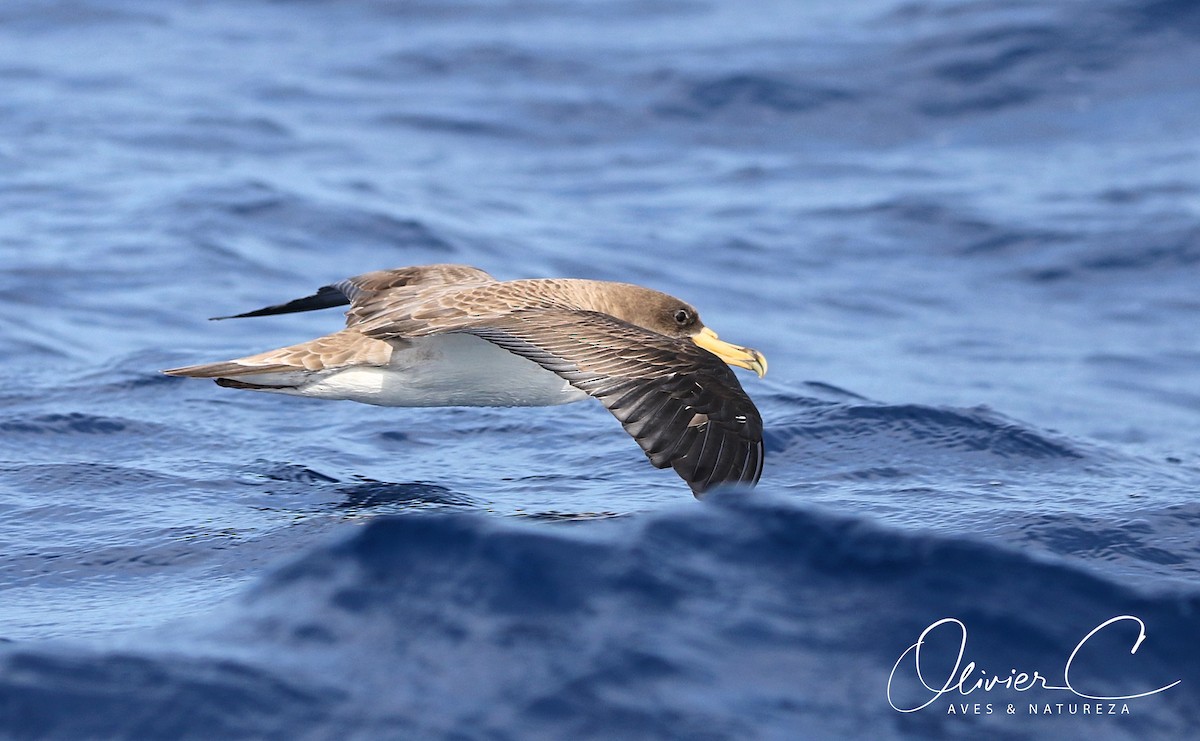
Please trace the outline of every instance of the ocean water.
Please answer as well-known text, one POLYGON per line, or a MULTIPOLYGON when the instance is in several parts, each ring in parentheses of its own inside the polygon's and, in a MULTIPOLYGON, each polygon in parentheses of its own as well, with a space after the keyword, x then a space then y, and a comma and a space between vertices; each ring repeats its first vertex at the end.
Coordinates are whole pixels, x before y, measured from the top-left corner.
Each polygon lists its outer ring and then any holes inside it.
POLYGON ((579 0, 134 3, 130 0, 12 1, 0 13, 0 738, 559 739, 1184 739, 1200 734, 1200 127, 1200 5, 1183 0, 893 0, 776 2, 579 0), (287 300, 352 274, 431 261, 474 264, 501 278, 568 276, 640 282, 692 301, 722 337, 763 351, 770 375, 738 374, 765 417, 767 458, 761 485, 695 499, 671 471, 656 471, 598 403, 539 409, 388 409, 239 392, 157 371, 291 344, 337 328, 338 311, 214 323, 205 319, 287 300))

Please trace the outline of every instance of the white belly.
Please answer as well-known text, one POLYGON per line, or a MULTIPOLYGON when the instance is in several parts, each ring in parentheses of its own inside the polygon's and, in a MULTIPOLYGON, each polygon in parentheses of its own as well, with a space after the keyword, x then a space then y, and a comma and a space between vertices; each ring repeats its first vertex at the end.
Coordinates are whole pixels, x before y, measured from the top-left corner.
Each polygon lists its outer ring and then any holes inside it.
POLYGON ((383 406, 539 406, 563 404, 587 398, 587 394, 571 386, 562 378, 530 361, 471 335, 449 334, 413 340, 410 347, 395 350, 387 367, 358 366, 313 374, 308 381, 282 392, 316 398, 349 400, 383 406))

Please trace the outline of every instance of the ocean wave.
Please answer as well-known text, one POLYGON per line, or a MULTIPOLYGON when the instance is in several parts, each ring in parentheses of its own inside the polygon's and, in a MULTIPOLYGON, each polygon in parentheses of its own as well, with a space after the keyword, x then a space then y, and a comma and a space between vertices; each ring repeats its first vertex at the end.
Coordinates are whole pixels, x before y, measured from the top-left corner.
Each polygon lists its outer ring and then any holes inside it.
POLYGON ((912 460, 928 460, 943 453, 978 454, 1008 461, 1015 459, 1055 460, 1084 458, 1084 453, 1067 440, 1034 430, 985 407, 959 409, 910 404, 899 404, 814 402, 810 400, 802 411, 793 411, 783 420, 772 420, 765 433, 767 450, 778 454, 800 446, 806 455, 818 451, 861 460, 860 453, 871 450, 880 461, 906 457, 912 460))
POLYGON ((1170 279, 1176 271, 1191 271, 1200 261, 1200 229, 1188 224, 1174 228, 1166 224, 1150 229, 1143 228, 1134 233, 1127 233, 1121 230, 1091 235, 1043 255, 1039 265, 1021 269, 1020 276, 1033 283, 1085 283, 1089 281, 1125 278, 1130 276, 1161 274, 1170 279))
MULTIPOLYGON (((385 516, 267 576, 239 602, 169 629, 149 632, 116 648, 13 643, 0 650, 0 732, 14 738, 87 736, 196 738, 218 730, 223 737, 300 735, 567 738, 789 738, 801 727, 812 737, 923 737, 964 732, 1011 736, 1014 719, 999 716, 947 717, 944 705, 984 698, 948 698, 929 712, 902 715, 889 706, 886 692, 893 664, 927 626, 949 615, 971 627, 970 656, 983 667, 1036 667, 1050 677, 1088 630, 1110 617, 1131 614, 1145 621, 1150 638, 1132 659, 1122 629, 1096 642, 1106 653, 1081 660, 1093 689, 1158 687, 1179 678, 1183 683, 1140 704, 1120 721, 1062 716, 1040 719, 1044 731, 1063 738, 1131 738, 1184 734, 1199 721, 1200 656, 1192 640, 1200 599, 1194 592, 1150 596, 1065 565, 977 542, 880 529, 861 520, 820 514, 764 494, 732 493, 644 518, 570 525, 514 525, 478 515, 385 516)), ((1060 702, 1070 694, 995 692, 988 701, 1060 702)))
POLYGON ((304 149, 294 133, 286 126, 273 118, 205 115, 191 115, 178 120, 169 120, 155 126, 140 122, 129 131, 115 134, 113 140, 127 144, 135 144, 140 148, 158 149, 171 152, 191 151, 211 154, 275 156, 304 149))
POLYGON ((820 84, 756 72, 745 72, 697 79, 683 83, 678 100, 659 104, 656 111, 665 116, 701 119, 717 115, 738 116, 753 115, 757 112, 768 112, 776 114, 795 114, 804 113, 836 103, 852 100, 854 96, 850 91, 820 84))
POLYGON ((0 419, 0 432, 11 434, 70 434, 109 435, 128 432, 132 423, 126 420, 76 412, 55 413, 0 419))
POLYGON ((257 240, 301 250, 329 250, 332 244, 343 250, 356 246, 370 246, 391 251, 416 251, 430 255, 445 255, 454 251, 453 245, 424 222, 359 205, 322 201, 282 189, 266 182, 251 180, 187 188, 154 208, 154 219, 170 219, 172 231, 179 231, 192 240, 231 240, 250 233, 257 240))

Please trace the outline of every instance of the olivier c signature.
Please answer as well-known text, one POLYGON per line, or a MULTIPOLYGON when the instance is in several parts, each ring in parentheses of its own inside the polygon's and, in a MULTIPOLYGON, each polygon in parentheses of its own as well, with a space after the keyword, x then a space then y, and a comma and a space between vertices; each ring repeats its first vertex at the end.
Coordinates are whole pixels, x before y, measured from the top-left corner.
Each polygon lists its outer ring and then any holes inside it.
MULTIPOLYGON (((1093 629, 1079 641, 1066 661, 1063 673, 1063 685, 1053 685, 1036 670, 1031 673, 1014 670, 1009 676, 1003 677, 993 674, 987 678, 974 676, 977 668, 974 661, 962 665, 967 643, 967 630, 965 624, 956 618, 943 618, 926 627, 916 642, 904 651, 894 665, 888 680, 887 693, 889 702, 896 711, 907 713, 923 709, 944 695, 953 691, 966 695, 977 690, 989 692, 998 686, 1014 691, 1023 692, 1038 687, 1047 690, 1068 691, 1081 698, 1092 700, 1125 700, 1149 696, 1163 692, 1179 684, 1179 680, 1152 690, 1133 694, 1109 696, 1087 694, 1072 685, 1071 670, 1077 654, 1094 635, 1117 623, 1131 621, 1137 624, 1138 634, 1129 653, 1134 655, 1146 637, 1145 623, 1138 617, 1122 615, 1107 620, 1093 629), (921 654, 926 639, 938 629, 959 631, 958 654, 953 666, 944 680, 933 683, 929 679, 928 660, 921 654), (899 707, 893 697, 892 683, 905 660, 910 659, 916 677, 930 696, 914 707, 899 707)), ((981 675, 988 672, 980 670, 981 675)))

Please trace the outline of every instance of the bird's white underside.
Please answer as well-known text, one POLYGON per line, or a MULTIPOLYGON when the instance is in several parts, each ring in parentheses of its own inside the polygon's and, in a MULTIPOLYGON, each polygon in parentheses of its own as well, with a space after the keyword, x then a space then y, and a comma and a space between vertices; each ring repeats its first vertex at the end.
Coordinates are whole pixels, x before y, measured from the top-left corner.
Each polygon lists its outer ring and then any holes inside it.
POLYGON ((444 334, 411 340, 410 346, 395 349, 387 366, 354 366, 345 368, 238 376, 239 380, 282 387, 262 390, 314 398, 344 400, 383 406, 546 406, 574 402, 587 398, 587 394, 575 388, 553 372, 480 338, 467 334, 444 334))

